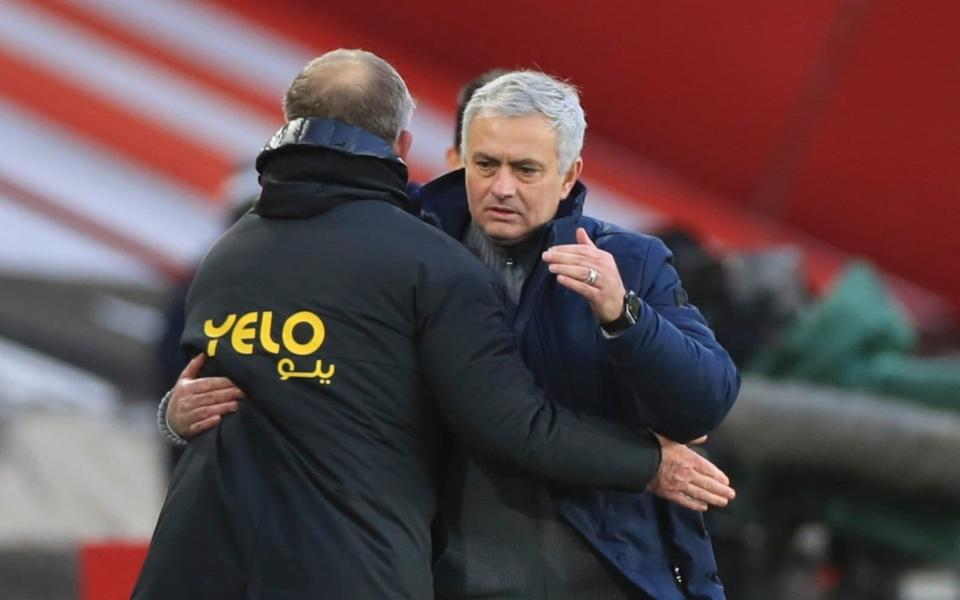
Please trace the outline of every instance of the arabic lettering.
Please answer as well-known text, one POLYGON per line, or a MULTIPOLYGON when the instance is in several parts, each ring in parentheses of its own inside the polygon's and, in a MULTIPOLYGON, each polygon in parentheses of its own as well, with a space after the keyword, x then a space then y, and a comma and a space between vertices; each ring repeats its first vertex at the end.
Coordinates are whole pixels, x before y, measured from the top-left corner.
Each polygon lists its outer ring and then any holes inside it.
POLYGON ((315 378, 319 379, 319 383, 329 385, 335 373, 335 365, 331 364, 325 369, 323 367, 323 361, 318 359, 315 363, 315 367, 313 371, 308 371, 300 372, 296 371, 296 365, 292 359, 285 358, 278 361, 277 366, 277 371, 282 381, 286 381, 292 378, 315 378))

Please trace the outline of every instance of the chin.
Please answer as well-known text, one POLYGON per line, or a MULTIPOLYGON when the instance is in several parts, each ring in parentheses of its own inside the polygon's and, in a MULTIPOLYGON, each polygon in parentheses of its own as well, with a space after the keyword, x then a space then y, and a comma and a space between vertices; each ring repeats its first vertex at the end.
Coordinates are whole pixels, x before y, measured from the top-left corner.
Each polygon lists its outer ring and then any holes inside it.
POLYGON ((522 241, 529 236, 529 232, 519 230, 512 227, 505 227, 495 225, 484 228, 484 233, 495 243, 499 245, 507 246, 516 244, 522 241))

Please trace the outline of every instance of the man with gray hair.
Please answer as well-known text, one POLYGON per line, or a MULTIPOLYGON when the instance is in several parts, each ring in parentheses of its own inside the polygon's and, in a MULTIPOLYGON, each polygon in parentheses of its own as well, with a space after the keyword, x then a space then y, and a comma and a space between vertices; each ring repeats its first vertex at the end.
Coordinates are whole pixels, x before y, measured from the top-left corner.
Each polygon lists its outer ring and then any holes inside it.
MULTIPOLYGON (((447 232, 461 241, 501 278, 510 299, 508 312, 523 358, 549 396, 576 411, 647 429, 680 443, 703 438, 727 413, 740 390, 736 368, 682 288, 665 246, 654 237, 634 234, 582 214, 586 190, 580 181, 585 120, 576 89, 543 73, 519 71, 503 75, 476 91, 466 108, 462 126, 462 170, 444 176, 420 189, 423 210, 434 213, 447 232)), ((570 600, 724 598, 711 545, 698 512, 726 501, 708 490, 665 490, 655 481, 648 493, 576 488, 534 479, 503 463, 460 448, 441 500, 449 543, 434 571, 438 598, 498 598, 570 600)))
MULTIPOLYGON (((431 598, 432 592, 430 524, 436 512, 445 422, 472 451, 561 482, 642 491, 661 474, 683 471, 679 488, 696 497, 705 487, 724 495, 731 493, 722 473, 684 446, 660 442, 647 432, 582 416, 547 401, 524 366, 505 321, 492 274, 454 240, 421 222, 405 191, 405 156, 412 140, 406 127, 413 104, 400 76, 383 60, 367 52, 340 50, 313 60, 292 84, 284 104, 288 121, 257 158, 262 192, 254 207, 212 247, 199 268, 188 296, 183 346, 195 357, 184 373, 207 375, 201 380, 216 387, 231 379, 244 390, 246 401, 228 418, 189 445, 174 473, 134 598, 431 598)), ((194 416, 211 425, 202 405, 194 416)))

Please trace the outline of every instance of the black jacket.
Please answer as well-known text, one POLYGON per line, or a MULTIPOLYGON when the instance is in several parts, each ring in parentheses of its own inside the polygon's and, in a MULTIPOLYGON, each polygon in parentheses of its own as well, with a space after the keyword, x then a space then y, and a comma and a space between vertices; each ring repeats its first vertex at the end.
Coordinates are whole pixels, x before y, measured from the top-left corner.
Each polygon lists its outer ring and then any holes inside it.
POLYGON ((134 598, 326 598, 375 599, 432 597, 430 525, 436 509, 442 435, 447 425, 475 449, 565 482, 641 490, 658 469, 659 445, 647 434, 577 417, 545 400, 518 356, 489 271, 454 240, 413 216, 405 192, 406 168, 383 141, 362 130, 333 121, 313 120, 291 122, 272 140, 258 162, 263 190, 256 207, 214 245, 201 265, 188 298, 184 345, 191 353, 208 352, 208 375, 227 375, 247 393, 239 411, 190 444, 173 477, 134 598))

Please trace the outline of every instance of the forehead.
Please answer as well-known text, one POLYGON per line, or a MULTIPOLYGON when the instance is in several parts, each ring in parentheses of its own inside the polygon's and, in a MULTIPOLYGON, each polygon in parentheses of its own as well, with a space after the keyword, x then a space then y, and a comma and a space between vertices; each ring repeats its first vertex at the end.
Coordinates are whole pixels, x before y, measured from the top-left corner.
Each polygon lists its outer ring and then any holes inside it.
POLYGON ((529 158, 545 162, 556 160, 556 147, 557 135, 545 117, 539 114, 533 114, 517 117, 509 117, 494 115, 478 115, 469 124, 466 142, 466 155, 471 156, 480 153, 499 158, 514 160, 529 158))

